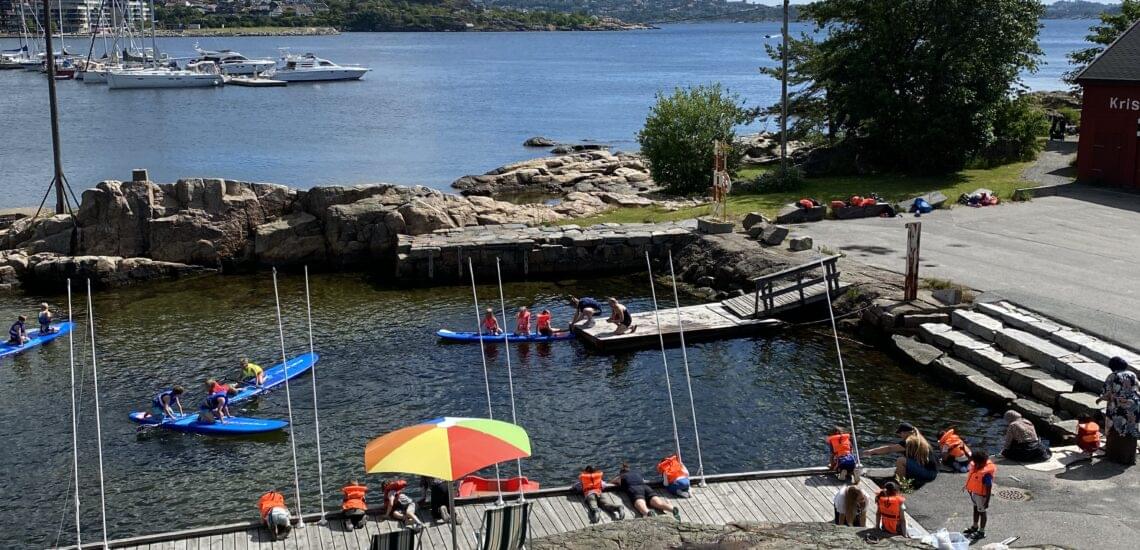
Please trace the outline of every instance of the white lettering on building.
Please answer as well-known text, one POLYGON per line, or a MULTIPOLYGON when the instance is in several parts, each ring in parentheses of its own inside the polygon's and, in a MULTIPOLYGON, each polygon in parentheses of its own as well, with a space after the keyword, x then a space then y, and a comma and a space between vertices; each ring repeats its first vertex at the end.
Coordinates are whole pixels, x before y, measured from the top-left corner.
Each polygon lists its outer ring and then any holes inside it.
POLYGON ((1125 110, 1140 111, 1140 99, 1111 97, 1109 103, 1109 109, 1125 110))

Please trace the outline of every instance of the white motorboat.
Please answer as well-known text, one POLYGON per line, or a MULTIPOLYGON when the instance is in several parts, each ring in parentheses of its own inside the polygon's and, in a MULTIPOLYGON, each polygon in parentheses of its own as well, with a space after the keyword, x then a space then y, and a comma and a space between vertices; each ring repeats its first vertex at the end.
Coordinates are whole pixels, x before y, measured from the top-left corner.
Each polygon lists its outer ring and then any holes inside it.
POLYGON ((224 81, 215 64, 208 62, 192 63, 187 69, 180 69, 161 67, 156 67, 131 70, 127 69, 111 70, 106 72, 106 81, 110 89, 165 88, 185 88, 214 87, 222 85, 224 81))
POLYGON ((289 82, 355 80, 360 79, 369 69, 364 67, 356 66, 342 66, 325 59, 320 58, 311 53, 300 55, 285 54, 282 59, 282 64, 276 69, 273 78, 289 82))
POLYGON ((196 61, 209 61, 217 64, 222 74, 227 75, 255 75, 274 69, 277 63, 271 59, 250 59, 237 52, 230 50, 207 51, 195 47, 199 55, 196 61))

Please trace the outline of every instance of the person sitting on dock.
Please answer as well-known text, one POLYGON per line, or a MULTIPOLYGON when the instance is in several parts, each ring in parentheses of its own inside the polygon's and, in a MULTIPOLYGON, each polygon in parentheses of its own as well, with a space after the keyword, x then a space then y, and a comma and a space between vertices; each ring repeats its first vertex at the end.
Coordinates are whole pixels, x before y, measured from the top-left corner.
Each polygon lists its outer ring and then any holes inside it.
POLYGON ((618 477, 610 483, 617 485, 624 490, 633 504, 635 509, 641 517, 648 517, 651 508, 663 513, 671 513, 677 521, 680 521, 680 509, 656 494, 654 490, 646 484, 643 477, 639 474, 631 471, 627 463, 623 463, 618 477))
POLYGON ((839 480, 845 480, 850 478, 852 483, 856 484, 860 481, 856 470, 857 460, 852 453, 852 436, 839 426, 835 426, 826 440, 829 452, 829 468, 836 473, 839 480))
POLYGON ((1038 463, 1049 459, 1051 454, 1042 444, 1036 432, 1034 425, 1017 411, 1009 410, 1004 414, 1004 418, 1008 424, 1005 436, 1003 449, 1001 455, 1008 459, 1025 463, 1038 463))
POLYGON ((179 410, 179 415, 183 414, 180 397, 185 391, 181 385, 176 385, 171 388, 165 389, 156 394, 152 401, 152 410, 145 416, 150 417, 156 417, 162 420, 175 417, 172 407, 176 404, 179 410))
POLYGON ((866 526, 866 511, 868 500, 866 493, 856 485, 847 485, 839 487, 833 498, 834 518, 834 524, 861 528, 866 526))
MULTIPOLYGON (((429 511, 434 521, 450 522, 453 515, 453 509, 449 501, 449 486, 444 480, 427 476, 420 476, 421 499, 419 502, 419 506, 430 506, 429 511)), ((455 516, 455 524, 462 524, 462 517, 455 516)))
POLYGON ((347 530, 358 529, 363 528, 366 516, 367 507, 365 502, 367 491, 367 487, 361 484, 356 480, 352 480, 349 484, 345 485, 342 489, 343 494, 342 509, 346 521, 345 526, 347 530))
POLYGON ((264 384, 265 380, 265 373, 263 368, 255 363, 249 361, 247 357, 241 360, 242 371, 241 376, 241 380, 252 380, 255 386, 260 386, 264 384))
POLYGON ((21 315, 22 316, 18 316, 17 321, 11 325, 9 332, 9 339, 7 343, 10 345, 21 346, 29 341, 26 329, 26 317, 21 315))
POLYGON ((385 482, 382 486, 384 494, 385 509, 383 514, 389 518, 401 522, 406 526, 416 531, 422 530, 425 526, 416 515, 416 506, 414 501, 402 491, 407 487, 407 481, 400 479, 394 479, 385 482))
POLYGON ((262 522, 270 533, 271 541, 276 541, 286 538, 291 528, 291 517, 283 494, 275 490, 271 490, 261 495, 257 504, 262 522))
POLYGON ((582 492, 587 509, 591 525, 599 521, 599 507, 612 515, 615 521, 624 520, 624 512, 620 504, 614 501, 613 495, 604 493, 605 483, 602 471, 588 464, 579 474, 578 486, 582 492))
POLYGON ((40 312, 38 313, 39 331, 40 334, 52 334, 58 331, 50 326, 53 319, 52 314, 47 303, 40 303, 40 312))
POLYGON ((609 297, 608 302, 612 311, 611 315, 606 321, 617 326, 614 331, 615 335, 623 334, 627 332, 632 333, 636 331, 637 326, 632 324, 632 317, 627 307, 622 304, 614 297, 609 297))
POLYGON ((583 321, 583 327, 588 328, 593 326, 593 317, 602 311, 602 305, 592 297, 584 297, 580 299, 572 296, 569 301, 575 308, 575 313, 569 324, 571 327, 581 321, 583 321))
POLYGON ((972 455, 969 467, 967 480, 964 488, 970 498, 973 505, 973 525, 962 533, 976 541, 985 538, 985 531, 987 520, 987 511, 991 498, 993 486, 996 475, 996 466, 989 458, 988 453, 983 450, 979 450, 972 455))
POLYGON ((956 432, 956 427, 950 427, 940 432, 938 441, 942 455, 941 463, 959 473, 964 473, 968 470, 970 461, 971 451, 964 441, 956 432))
POLYGON ((224 422, 225 419, 230 416, 228 406, 229 398, 237 394, 237 390, 230 388, 225 392, 212 393, 206 397, 199 409, 198 421, 204 423, 211 424, 215 422, 224 422))
POLYGON ((677 454, 666 457, 657 464, 657 471, 663 475, 663 485, 669 493, 679 498, 691 498, 690 487, 691 489, 690 476, 689 471, 677 454))
POLYGON ((888 444, 865 451, 862 456, 866 457, 900 452, 904 454, 896 460, 896 479, 911 479, 916 488, 928 482, 934 481, 938 472, 938 466, 933 449, 929 443, 915 427, 909 423, 903 422, 897 427, 896 434, 904 439, 897 444, 888 444))
POLYGON ((481 325, 481 329, 483 334, 499 335, 503 332, 500 327, 497 319, 492 308, 487 308, 481 325))
POLYGON ((515 332, 516 335, 525 336, 530 335, 530 331, 531 313, 526 306, 521 306, 517 315, 517 320, 515 332))
POLYGON ((550 337, 561 331, 553 328, 551 323, 552 319, 552 315, 549 309, 543 309, 538 315, 536 319, 536 327, 538 333, 544 336, 550 337))
POLYGON ((877 511, 876 516, 876 525, 883 531, 892 535, 906 536, 907 532, 905 510, 906 512, 905 498, 902 494, 899 485, 893 481, 888 481, 877 495, 876 500, 877 511))

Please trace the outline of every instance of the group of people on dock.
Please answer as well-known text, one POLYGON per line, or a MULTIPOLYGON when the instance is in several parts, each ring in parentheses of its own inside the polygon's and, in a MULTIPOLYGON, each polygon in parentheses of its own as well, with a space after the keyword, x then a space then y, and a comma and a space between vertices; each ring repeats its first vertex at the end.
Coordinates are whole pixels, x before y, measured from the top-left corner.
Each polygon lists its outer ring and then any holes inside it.
MULTIPOLYGON (((233 416, 229 409, 230 399, 240 392, 241 385, 232 385, 210 378, 203 383, 206 395, 198 408, 198 421, 204 423, 225 422, 225 419, 233 416)), ((181 398, 185 393, 185 388, 179 384, 161 390, 152 398, 151 409, 145 416, 149 418, 156 418, 160 421, 182 417, 185 413, 182 408, 181 398), (176 406, 179 413, 173 413, 176 406)), ((244 385, 260 386, 265 383, 265 368, 242 357, 240 379, 244 385)))
MULTIPOLYGON (((600 511, 606 511, 616 522, 625 518, 624 509, 619 499, 612 493, 605 493, 606 488, 616 488, 628 498, 639 517, 647 517, 654 511, 663 514, 670 514, 680 522, 680 509, 656 493, 640 473, 632 471, 628 463, 622 463, 618 475, 609 481, 605 481, 603 471, 589 465, 581 470, 574 488, 582 493, 590 522, 597 523, 600 519, 600 511)), ((657 463, 657 472, 662 475, 662 485, 672 495, 679 498, 691 498, 689 472, 677 455, 670 455, 657 463)))
MULTIPOLYGON (((532 314, 528 306, 521 306, 516 315, 516 327, 512 334, 523 336, 538 334, 544 336, 552 336, 564 330, 553 327, 551 310, 542 309, 536 318, 535 332, 531 331, 532 314)), ((603 311, 603 306, 599 301, 591 297, 579 297, 571 296, 568 300, 575 310, 566 331, 580 322, 585 329, 594 326, 594 317, 603 311)), ((614 334, 633 333, 637 328, 627 307, 614 297, 608 297, 607 301, 612 314, 606 321, 615 326, 614 334)), ((481 334, 502 335, 505 329, 500 325, 493 308, 486 308, 480 327, 481 334)))
MULTIPOLYGON (((15 346, 21 346, 29 342, 30 338, 26 327, 27 317, 23 315, 19 315, 14 323, 10 326, 7 344, 15 346)), ((37 320, 39 324, 39 335, 53 334, 57 330, 51 326, 54 317, 47 303, 41 303, 39 307, 40 310, 37 316, 37 320)))

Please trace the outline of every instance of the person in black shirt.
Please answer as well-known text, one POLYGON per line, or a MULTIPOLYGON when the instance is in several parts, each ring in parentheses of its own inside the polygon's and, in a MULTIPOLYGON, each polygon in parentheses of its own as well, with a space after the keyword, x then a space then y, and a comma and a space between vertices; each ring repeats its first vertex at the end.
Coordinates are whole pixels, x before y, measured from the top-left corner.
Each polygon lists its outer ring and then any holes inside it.
POLYGON ((654 490, 648 486, 641 475, 630 471, 628 464, 623 463, 618 477, 614 479, 611 483, 619 486, 629 497, 639 515, 643 517, 648 516, 651 508, 662 513, 671 513, 677 521, 680 521, 680 510, 665 499, 656 494, 654 490))

